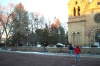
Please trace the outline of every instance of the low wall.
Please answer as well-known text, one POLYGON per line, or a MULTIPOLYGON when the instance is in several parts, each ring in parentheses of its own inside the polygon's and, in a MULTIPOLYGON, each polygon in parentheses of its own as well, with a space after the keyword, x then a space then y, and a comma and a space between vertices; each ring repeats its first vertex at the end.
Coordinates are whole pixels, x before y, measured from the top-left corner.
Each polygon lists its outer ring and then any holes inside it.
MULTIPOLYGON (((37 52, 44 52, 44 47, 36 47, 30 46, 32 47, 28 46, 24 46, 26 47, 10 47, 11 49, 11 51, 24 51, 37 52)), ((81 48, 81 53, 84 54, 100 54, 100 48, 93 47, 91 48, 81 48)), ((46 47, 47 52, 58 53, 69 53, 69 51, 68 47, 59 48, 49 47, 48 48, 46 47)))
MULTIPOLYGON (((14 51, 26 51, 39 52, 44 52, 44 47, 11 47, 11 50, 14 51)), ((68 52, 68 48, 67 47, 63 48, 56 48, 52 47, 48 48, 46 47, 47 52, 51 52, 56 53, 61 52, 59 53, 65 52, 63 53, 68 52)))

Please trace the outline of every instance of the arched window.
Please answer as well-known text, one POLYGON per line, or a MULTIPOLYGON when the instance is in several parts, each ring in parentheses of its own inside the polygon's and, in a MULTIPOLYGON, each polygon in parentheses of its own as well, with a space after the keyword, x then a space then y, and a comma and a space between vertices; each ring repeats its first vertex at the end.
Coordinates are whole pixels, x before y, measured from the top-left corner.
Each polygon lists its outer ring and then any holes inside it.
POLYGON ((100 2, 98 2, 97 5, 100 5, 100 2))
POLYGON ((80 7, 78 5, 78 16, 80 16, 80 7))
POLYGON ((75 4, 79 3, 77 2, 76 0, 75 4))
POLYGON ((74 7, 73 13, 74 11, 73 15, 76 16, 76 8, 74 7))

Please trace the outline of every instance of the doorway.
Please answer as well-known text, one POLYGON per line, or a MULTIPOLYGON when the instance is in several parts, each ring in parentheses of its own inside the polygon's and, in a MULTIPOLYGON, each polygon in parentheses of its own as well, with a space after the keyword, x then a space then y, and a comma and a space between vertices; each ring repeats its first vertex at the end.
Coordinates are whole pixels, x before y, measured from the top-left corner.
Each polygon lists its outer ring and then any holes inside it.
POLYGON ((100 29, 96 32, 95 37, 95 41, 97 44, 98 42, 100 47, 100 29))

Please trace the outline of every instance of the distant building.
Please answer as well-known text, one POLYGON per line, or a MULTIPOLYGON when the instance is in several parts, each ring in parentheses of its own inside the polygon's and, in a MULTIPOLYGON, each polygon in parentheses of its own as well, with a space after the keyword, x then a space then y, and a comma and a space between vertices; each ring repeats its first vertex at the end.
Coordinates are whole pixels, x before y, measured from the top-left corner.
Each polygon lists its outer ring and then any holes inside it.
POLYGON ((98 42, 100 46, 100 0, 92 0, 90 3, 90 0, 70 0, 68 4, 68 12, 69 10, 68 17, 69 15, 68 22, 68 40, 70 44, 71 42, 74 47, 76 45, 85 46, 85 45, 88 46, 86 45, 90 46, 94 44, 96 42, 98 42))

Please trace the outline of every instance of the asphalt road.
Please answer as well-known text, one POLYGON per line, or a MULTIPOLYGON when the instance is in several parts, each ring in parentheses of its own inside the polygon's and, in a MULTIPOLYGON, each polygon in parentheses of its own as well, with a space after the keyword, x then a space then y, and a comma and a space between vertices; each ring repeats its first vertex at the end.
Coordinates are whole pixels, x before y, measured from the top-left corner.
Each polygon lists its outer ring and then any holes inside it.
POLYGON ((28 54, 22 53, 18 53, 10 52, 6 52, 0 51, 0 66, 100 66, 100 58, 85 57, 81 57, 81 61, 75 61, 75 57, 63 56, 50 55, 46 55, 34 54, 30 54, 26 53, 28 54))

